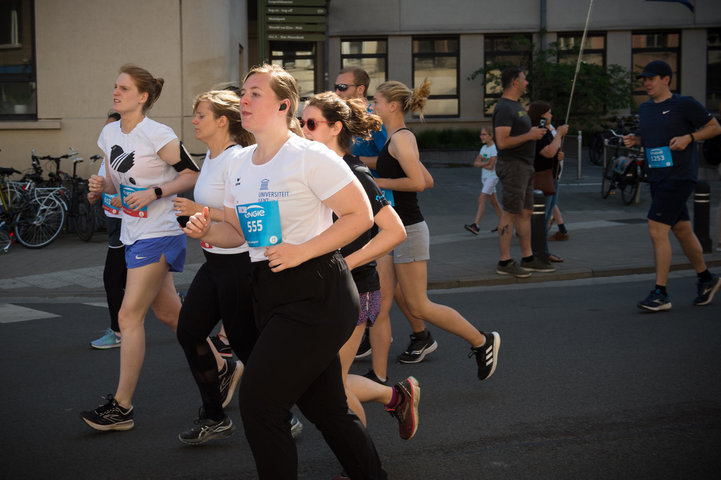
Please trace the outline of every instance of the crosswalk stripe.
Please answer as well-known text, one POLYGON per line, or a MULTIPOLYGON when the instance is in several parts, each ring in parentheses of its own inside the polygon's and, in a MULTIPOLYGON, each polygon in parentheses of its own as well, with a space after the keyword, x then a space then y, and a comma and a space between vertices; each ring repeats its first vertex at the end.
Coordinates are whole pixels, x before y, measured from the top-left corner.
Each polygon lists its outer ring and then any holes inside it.
POLYGON ((59 315, 43 311, 20 306, 12 304, 6 304, 0 303, 0 323, 12 323, 33 320, 58 317, 59 315))

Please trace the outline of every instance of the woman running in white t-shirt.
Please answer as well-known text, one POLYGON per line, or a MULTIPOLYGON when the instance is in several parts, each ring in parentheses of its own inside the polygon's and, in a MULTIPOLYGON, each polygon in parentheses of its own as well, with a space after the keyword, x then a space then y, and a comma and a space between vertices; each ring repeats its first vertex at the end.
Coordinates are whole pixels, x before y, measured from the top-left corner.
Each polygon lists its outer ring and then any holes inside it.
POLYGON ((120 352, 120 376, 115 394, 106 395, 106 403, 93 410, 81 412, 81 416, 86 423, 97 430, 128 430, 134 427, 132 400, 145 355, 145 338, 144 321, 148 309, 152 307, 156 317, 175 331, 181 304, 175 288, 171 272, 182 271, 185 259, 186 238, 176 220, 172 201, 177 194, 192 188, 198 176, 198 169, 187 154, 181 154, 182 147, 177 137, 170 127, 151 120, 145 115, 160 95, 164 82, 163 78, 155 78, 145 69, 132 65, 123 65, 113 91, 113 109, 121 114, 121 120, 105 125, 97 143, 105 155, 105 161, 108 177, 92 176, 88 182, 91 192, 120 193, 122 200, 122 223, 120 239, 125 246, 125 253, 128 270, 124 297, 119 313, 119 325, 122 337, 120 352))
MULTIPOLYGON (((250 261, 247 244, 232 248, 222 248, 201 241, 205 261, 196 274, 186 294, 178 321, 177 336, 201 394, 202 408, 194 427, 179 434, 179 441, 189 444, 200 444, 215 438, 226 438, 234 432, 235 427, 223 409, 230 402, 257 336, 249 290, 250 261), (226 360, 215 354, 207 337, 221 319, 229 342, 240 361, 226 360)), ((193 108, 193 124, 196 138, 204 143, 208 149, 195 187, 193 200, 177 197, 174 201, 176 214, 181 217, 187 217, 208 208, 211 221, 222 222, 224 218, 224 191, 229 169, 235 168, 242 148, 253 143, 254 139, 241 125, 239 97, 230 90, 206 92, 196 97, 193 108)))
POLYGON ((256 319, 260 333, 244 371, 239 393, 241 414, 246 435, 261 479, 297 478, 297 454, 287 419, 289 409, 295 404, 320 431, 350 477, 371 479, 386 478, 373 443, 362 423, 347 407, 338 352, 354 330, 359 313, 358 294, 347 264, 337 251, 372 226, 372 213, 364 191, 344 161, 322 144, 301 138, 290 131, 299 97, 295 79, 280 67, 265 65, 252 69, 245 78, 241 98, 242 126, 254 135, 257 143, 246 149, 226 185, 224 223, 210 223, 207 212, 190 217, 185 232, 215 246, 230 247, 248 242, 252 266, 251 288, 256 319), (340 218, 332 222, 333 211, 340 218))

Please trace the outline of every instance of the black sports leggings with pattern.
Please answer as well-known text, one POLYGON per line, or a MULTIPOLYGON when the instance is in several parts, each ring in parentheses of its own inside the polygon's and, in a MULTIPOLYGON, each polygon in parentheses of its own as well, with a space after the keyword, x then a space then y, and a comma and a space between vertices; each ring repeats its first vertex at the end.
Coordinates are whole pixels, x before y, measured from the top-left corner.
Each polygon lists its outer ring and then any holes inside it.
POLYGON ((248 253, 230 254, 213 254, 204 250, 206 261, 201 267, 194 278, 188 290, 180 312, 177 330, 177 338, 183 349, 200 392, 205 414, 209 418, 220 420, 224 415, 219 387, 217 367, 212 351, 206 340, 221 318, 230 344, 235 354, 242 362, 246 364, 258 334, 254 319, 249 287, 250 273, 250 262, 248 253))

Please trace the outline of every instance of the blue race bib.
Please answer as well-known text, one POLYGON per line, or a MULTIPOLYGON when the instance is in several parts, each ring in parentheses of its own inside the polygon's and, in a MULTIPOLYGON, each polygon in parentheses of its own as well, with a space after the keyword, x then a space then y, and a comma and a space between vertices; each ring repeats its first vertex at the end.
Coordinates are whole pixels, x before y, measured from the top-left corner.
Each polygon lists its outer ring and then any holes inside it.
POLYGON ((119 209, 111 204, 111 200, 119 194, 111 194, 103 193, 102 199, 103 201, 103 209, 108 212, 112 214, 117 214, 121 211, 119 209))
POLYGON ((665 147, 649 148, 645 150, 649 168, 662 168, 669 167, 673 166, 673 162, 671 150, 668 146, 663 146, 665 147))
POLYGON ((245 239, 250 247, 265 247, 275 245, 282 242, 281 224, 279 210, 279 206, 277 201, 269 201, 240 205, 236 205, 236 211, 245 239))
MULTIPOLYGON (((379 187, 380 190, 383 196, 389 203, 393 208, 394 206, 394 197, 393 192, 392 190, 384 189, 379 187)), ((375 178, 379 178, 379 177, 376 170, 370 170, 373 177, 375 178)))
POLYGON ((146 188, 129 185, 120 184, 120 192, 122 205, 122 209, 124 213, 130 216, 142 218, 148 218, 147 206, 142 208, 139 210, 133 210, 126 202, 126 198, 131 194, 138 191, 143 191, 148 189, 146 188))

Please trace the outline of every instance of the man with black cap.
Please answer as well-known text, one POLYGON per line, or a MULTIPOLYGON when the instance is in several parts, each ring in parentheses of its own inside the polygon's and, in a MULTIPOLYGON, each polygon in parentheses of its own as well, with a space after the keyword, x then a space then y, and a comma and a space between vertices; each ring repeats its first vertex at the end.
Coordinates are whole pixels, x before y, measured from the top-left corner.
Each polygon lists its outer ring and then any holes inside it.
POLYGON ((648 178, 651 189, 652 203, 647 215, 649 232, 653 245, 656 270, 656 285, 647 298, 638 303, 639 308, 650 311, 670 310, 671 306, 670 297, 666 289, 671 260, 671 251, 669 231, 673 231, 698 276, 695 305, 708 305, 721 286, 721 278, 707 269, 701 245, 692 228, 686 202, 694 190, 697 179, 698 159, 695 141, 708 139, 721 133, 721 127, 716 119, 694 98, 671 93, 670 88, 672 73, 670 66, 664 61, 656 60, 647 64, 636 79, 643 79, 643 85, 650 98, 639 107, 640 125, 640 135, 628 135, 623 138, 627 147, 644 146, 648 170, 648 178))

